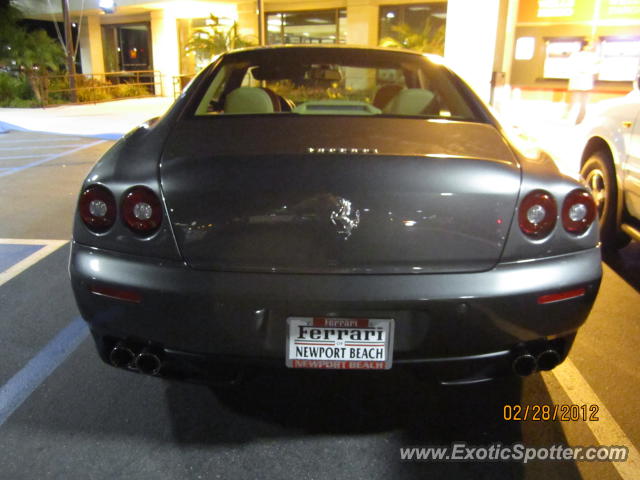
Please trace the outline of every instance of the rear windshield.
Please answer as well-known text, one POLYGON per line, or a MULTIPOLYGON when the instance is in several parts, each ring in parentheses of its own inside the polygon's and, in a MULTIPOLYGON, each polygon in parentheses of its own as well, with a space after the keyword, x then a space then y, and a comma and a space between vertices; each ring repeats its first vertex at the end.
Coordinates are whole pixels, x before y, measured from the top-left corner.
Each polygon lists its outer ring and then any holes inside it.
POLYGON ((225 56, 210 77, 196 108, 195 116, 238 115, 288 115, 404 116, 473 121, 481 120, 461 91, 466 88, 442 66, 432 63, 422 56, 406 53, 351 49, 311 48, 282 48, 241 52, 225 56))

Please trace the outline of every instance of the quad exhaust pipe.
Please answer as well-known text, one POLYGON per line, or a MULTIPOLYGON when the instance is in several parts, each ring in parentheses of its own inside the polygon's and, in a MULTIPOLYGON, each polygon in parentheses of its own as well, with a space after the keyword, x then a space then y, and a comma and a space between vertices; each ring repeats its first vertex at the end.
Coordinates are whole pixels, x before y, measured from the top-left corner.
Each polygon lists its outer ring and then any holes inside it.
POLYGON ((515 373, 520 376, 529 376, 537 370, 537 363, 536 358, 532 355, 528 353, 525 353, 520 355, 515 358, 512 364, 512 368, 515 373))
POLYGON ((121 368, 128 368, 150 375, 157 375, 160 371, 162 367, 162 361, 160 357, 148 348, 144 348, 136 354, 133 348, 129 347, 123 342, 118 342, 112 349, 109 355, 109 361, 113 366, 121 368))
POLYGON ((129 366, 133 362, 135 355, 131 349, 127 347, 123 342, 118 342, 113 348, 110 353, 109 358, 111 364, 117 367, 125 367, 129 366))
POLYGON ((548 349, 540 353, 536 358, 538 369, 542 371, 548 371, 554 368, 561 362, 561 358, 558 352, 552 349, 548 349))
POLYGON ((516 356, 512 363, 512 370, 518 375, 523 376, 528 376, 537 371, 548 371, 556 367, 561 361, 561 356, 555 349, 549 348, 534 356, 528 352, 522 352, 516 356))
POLYGON ((134 363, 136 368, 142 373, 150 375, 157 375, 161 369, 162 363, 159 357, 147 349, 143 349, 136 357, 134 363))

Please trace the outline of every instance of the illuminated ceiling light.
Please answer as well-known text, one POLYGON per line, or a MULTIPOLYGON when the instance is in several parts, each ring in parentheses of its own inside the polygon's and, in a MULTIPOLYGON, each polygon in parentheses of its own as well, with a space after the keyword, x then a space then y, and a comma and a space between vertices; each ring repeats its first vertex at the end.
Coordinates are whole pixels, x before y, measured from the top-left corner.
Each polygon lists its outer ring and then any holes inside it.
POLYGON ((115 4, 115 0, 99 0, 99 4, 98 5, 99 7, 103 12, 107 14, 111 14, 115 12, 116 5, 115 4))
POLYGON ((386 18, 391 19, 395 18, 396 16, 397 15, 393 12, 389 12, 386 14, 386 18))

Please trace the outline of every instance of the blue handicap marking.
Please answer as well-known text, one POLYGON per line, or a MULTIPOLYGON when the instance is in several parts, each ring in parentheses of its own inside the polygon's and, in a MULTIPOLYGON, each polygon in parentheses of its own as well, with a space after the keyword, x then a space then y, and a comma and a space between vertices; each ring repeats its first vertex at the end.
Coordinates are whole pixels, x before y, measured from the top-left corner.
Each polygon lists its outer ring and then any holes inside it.
POLYGON ((24 244, 0 244, 0 272, 3 272, 36 252, 47 245, 44 244, 40 245, 24 244))

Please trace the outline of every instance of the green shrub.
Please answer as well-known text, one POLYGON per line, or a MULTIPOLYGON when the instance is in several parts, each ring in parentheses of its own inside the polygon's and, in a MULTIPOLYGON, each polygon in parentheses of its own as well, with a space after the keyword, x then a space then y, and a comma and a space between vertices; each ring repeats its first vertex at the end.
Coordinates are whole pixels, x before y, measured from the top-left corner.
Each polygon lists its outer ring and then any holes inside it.
POLYGON ((26 107, 39 104, 35 99, 31 88, 26 80, 21 77, 12 75, 7 73, 0 73, 0 106, 7 107, 26 107))
POLYGON ((145 96, 149 96, 150 94, 149 90, 143 85, 128 84, 119 84, 113 89, 113 93, 116 98, 139 97, 145 96))

